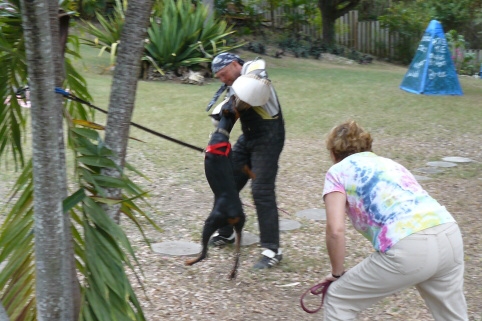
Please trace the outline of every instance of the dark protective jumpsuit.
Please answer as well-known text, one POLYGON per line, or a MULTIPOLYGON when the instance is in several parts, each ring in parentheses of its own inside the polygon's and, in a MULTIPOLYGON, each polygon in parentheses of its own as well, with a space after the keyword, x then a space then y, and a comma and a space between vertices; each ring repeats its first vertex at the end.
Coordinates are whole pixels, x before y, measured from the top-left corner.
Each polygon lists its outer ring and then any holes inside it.
MULTIPOLYGON (((269 103, 277 105, 278 113, 272 116, 262 107, 253 107, 242 113, 240 118, 242 133, 235 144, 230 155, 232 161, 236 184, 239 191, 246 185, 249 177, 242 169, 247 164, 255 176, 251 183, 252 194, 256 209, 260 233, 260 244, 262 248, 279 249, 279 215, 276 201, 275 186, 279 158, 284 145, 285 137, 284 119, 274 88, 269 103)), ((219 230, 219 235, 226 237, 232 236, 233 231, 231 226, 227 226, 219 230)))

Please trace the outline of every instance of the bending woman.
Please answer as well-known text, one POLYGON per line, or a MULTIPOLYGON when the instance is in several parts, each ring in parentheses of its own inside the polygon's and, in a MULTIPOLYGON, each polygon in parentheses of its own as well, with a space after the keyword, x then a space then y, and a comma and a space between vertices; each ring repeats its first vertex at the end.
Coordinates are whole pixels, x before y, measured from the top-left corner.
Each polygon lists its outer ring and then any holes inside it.
POLYGON ((436 320, 468 320, 467 308, 463 290, 464 258, 462 237, 458 226, 451 214, 425 191, 407 169, 394 161, 372 153, 372 136, 353 121, 349 121, 332 129, 327 139, 327 146, 334 164, 326 174, 323 193, 327 216, 326 244, 333 271, 324 279, 333 281, 325 297, 324 320, 355 320, 358 313, 385 297, 411 286, 416 287, 436 320), (345 272, 345 212, 349 217, 354 228, 371 242, 375 251, 354 267, 345 272))

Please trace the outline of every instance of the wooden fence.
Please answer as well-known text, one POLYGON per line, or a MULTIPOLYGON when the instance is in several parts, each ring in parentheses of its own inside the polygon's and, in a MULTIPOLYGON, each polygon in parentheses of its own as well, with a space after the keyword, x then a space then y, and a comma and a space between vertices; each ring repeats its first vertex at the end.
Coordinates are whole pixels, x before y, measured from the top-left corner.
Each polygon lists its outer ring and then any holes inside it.
MULTIPOLYGON (((358 21, 358 11, 351 11, 338 19, 335 24, 336 40, 338 44, 354 49, 363 53, 372 55, 381 58, 392 58, 396 57, 395 47, 400 38, 396 33, 390 33, 387 28, 382 28, 379 21, 358 21)), ((311 26, 302 26, 303 33, 315 38, 321 38, 321 27, 311 26)), ((275 11, 273 25, 281 28, 284 24, 283 17, 283 9, 279 8, 275 11)), ((482 50, 466 50, 466 53, 474 54, 474 63, 479 71, 482 60, 482 50)), ((271 17, 269 12, 264 12, 264 19, 270 21, 271 17)))
MULTIPOLYGON (((341 45, 356 49, 361 52, 383 58, 393 58, 395 55, 395 46, 399 40, 398 33, 390 33, 387 28, 382 28, 379 21, 358 21, 358 11, 352 11, 336 20, 336 41, 341 45)), ((474 54, 474 64, 479 67, 482 62, 482 50, 466 50, 465 54, 474 54)))
POLYGON ((350 12, 336 20, 335 27, 336 33, 335 38, 338 44, 349 47, 361 52, 383 58, 387 57, 392 58, 395 56, 395 46, 398 41, 398 34, 389 32, 388 28, 382 28, 379 21, 358 21, 358 11, 350 11, 350 12))

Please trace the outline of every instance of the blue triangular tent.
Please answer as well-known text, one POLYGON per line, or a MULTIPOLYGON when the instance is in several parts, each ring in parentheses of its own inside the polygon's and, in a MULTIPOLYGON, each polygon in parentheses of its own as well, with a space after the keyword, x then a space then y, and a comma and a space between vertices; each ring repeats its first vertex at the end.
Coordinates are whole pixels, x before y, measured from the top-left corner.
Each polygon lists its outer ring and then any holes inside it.
POLYGON ((429 24, 419 45, 416 53, 406 74, 399 88, 412 93, 431 95, 463 95, 456 71, 445 36, 441 23, 433 19, 429 24))

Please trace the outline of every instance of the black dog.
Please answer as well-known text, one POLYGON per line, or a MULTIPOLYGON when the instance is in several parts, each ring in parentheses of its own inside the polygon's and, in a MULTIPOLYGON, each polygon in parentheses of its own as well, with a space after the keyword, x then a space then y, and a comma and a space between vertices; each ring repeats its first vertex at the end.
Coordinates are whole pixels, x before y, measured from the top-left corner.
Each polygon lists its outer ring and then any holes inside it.
POLYGON ((231 146, 229 142, 229 135, 239 115, 235 107, 235 99, 234 94, 229 101, 222 106, 219 122, 215 131, 212 135, 206 149, 204 165, 205 165, 205 174, 209 184, 214 194, 214 205, 212 210, 204 224, 202 236, 202 249, 201 254, 197 258, 186 261, 186 265, 192 265, 206 258, 208 249, 208 242, 215 231, 227 225, 233 226, 236 234, 235 249, 235 263, 228 278, 235 279, 239 262, 241 238, 242 231, 246 219, 235 181, 232 166, 229 157, 231 146))

